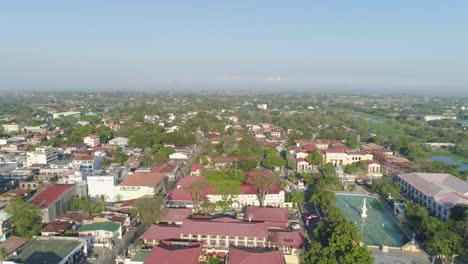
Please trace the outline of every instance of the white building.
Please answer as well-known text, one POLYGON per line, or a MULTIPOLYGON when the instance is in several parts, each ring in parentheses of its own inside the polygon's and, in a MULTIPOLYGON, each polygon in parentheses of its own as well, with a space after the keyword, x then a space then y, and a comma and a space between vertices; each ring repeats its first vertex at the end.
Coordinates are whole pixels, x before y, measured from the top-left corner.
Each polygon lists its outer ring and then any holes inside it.
POLYGON ((166 181, 164 173, 154 172, 140 172, 137 170, 134 174, 128 175, 119 185, 115 187, 115 199, 122 201, 137 199, 148 195, 151 196, 162 194, 165 192, 166 181))
POLYGON ((130 139, 122 137, 118 137, 116 138, 115 138, 109 141, 109 145, 114 146, 122 146, 120 147, 125 146, 125 148, 128 144, 129 140, 130 139))
POLYGON ((99 156, 89 155, 76 155, 72 162, 72 168, 77 171, 79 170, 82 171, 90 171, 97 170, 101 168, 101 159, 103 159, 99 156))
POLYGON ((49 163, 58 159, 58 153, 56 148, 50 147, 39 147, 33 152, 27 152, 27 157, 26 166, 30 166, 33 164, 49 164, 49 163))
POLYGON ((19 132, 22 130, 23 126, 22 124, 3 124, 2 127, 4 132, 8 133, 19 132))
POLYGON ((266 110, 268 109, 268 105, 266 104, 257 104, 257 108, 259 109, 266 110))
POLYGON ((115 189, 117 178, 115 175, 91 175, 87 177, 87 183, 88 195, 93 198, 98 198, 105 197, 106 202, 114 202, 116 197, 115 193, 115 189))
POLYGON ((428 209, 431 214, 444 221, 448 220, 450 216, 450 210, 455 206, 459 204, 468 205, 468 183, 449 174, 433 173, 406 173, 397 176, 400 184, 401 191, 407 195, 411 200, 424 206, 428 209))
POLYGON ((101 144, 99 136, 93 134, 93 135, 86 136, 83 140, 83 141, 86 145, 90 147, 94 147, 99 145, 101 144))
POLYGON ((53 119, 56 119, 64 117, 72 116, 73 117, 80 117, 82 113, 74 111, 70 111, 68 112, 64 112, 54 113, 53 115, 53 119))
POLYGON ((427 121, 447 120, 455 120, 457 119, 455 115, 453 114, 451 115, 428 115, 424 116, 424 120, 427 121))
POLYGON ((188 155, 183 153, 177 152, 170 154, 169 157, 170 160, 188 160, 188 155))

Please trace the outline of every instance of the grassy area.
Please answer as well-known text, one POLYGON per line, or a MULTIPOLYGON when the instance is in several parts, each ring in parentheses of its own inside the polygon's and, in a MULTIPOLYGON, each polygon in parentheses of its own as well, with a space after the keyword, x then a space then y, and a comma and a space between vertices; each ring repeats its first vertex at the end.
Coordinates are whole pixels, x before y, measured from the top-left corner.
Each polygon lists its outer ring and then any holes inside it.
POLYGON ((459 162, 468 163, 468 158, 463 157, 459 155, 458 155, 446 150, 435 150, 437 151, 433 151, 430 153, 430 157, 435 156, 441 156, 450 157, 459 162))
POLYGON ((403 130, 393 127, 390 125, 386 123, 378 123, 368 122, 367 124, 370 129, 374 129, 375 130, 380 134, 387 137, 392 136, 403 137, 405 136, 410 137, 410 135, 406 134, 403 130))
POLYGON ((386 137, 392 136, 403 137, 412 137, 404 132, 402 129, 396 128, 389 124, 390 120, 379 116, 368 114, 368 113, 352 111, 347 110, 347 112, 351 114, 351 116, 354 116, 366 122, 369 128, 375 130, 377 133, 386 137))

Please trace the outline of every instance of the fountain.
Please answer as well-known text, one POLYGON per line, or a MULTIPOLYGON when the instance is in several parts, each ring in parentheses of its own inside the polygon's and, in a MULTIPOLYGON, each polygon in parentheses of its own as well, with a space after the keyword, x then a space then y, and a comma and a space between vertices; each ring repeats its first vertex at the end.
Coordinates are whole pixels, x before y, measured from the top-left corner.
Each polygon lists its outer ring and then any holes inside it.
POLYGON ((402 232, 402 231, 398 225, 385 210, 378 200, 370 196, 364 195, 357 195, 336 193, 337 200, 336 201, 337 205, 347 217, 347 220, 356 226, 364 244, 382 247, 382 250, 386 250, 386 247, 401 247, 411 240, 402 232))
POLYGON ((366 198, 364 198, 363 204, 361 210, 361 216, 362 218, 366 218, 367 216, 367 210, 368 210, 366 206, 366 198))

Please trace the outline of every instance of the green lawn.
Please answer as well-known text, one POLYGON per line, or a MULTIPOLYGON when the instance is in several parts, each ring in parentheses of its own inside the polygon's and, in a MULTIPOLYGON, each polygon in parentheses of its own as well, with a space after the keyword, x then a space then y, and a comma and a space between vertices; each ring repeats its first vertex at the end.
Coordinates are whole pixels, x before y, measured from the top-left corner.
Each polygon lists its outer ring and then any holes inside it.
POLYGON ((369 114, 362 112, 350 111, 348 110, 346 111, 352 115, 357 117, 363 121, 366 122, 369 128, 375 130, 377 133, 386 137, 392 136, 403 137, 412 137, 404 132, 402 129, 396 128, 389 124, 390 120, 387 119, 382 117, 369 114), (367 119, 368 121, 365 120, 367 119))
POLYGON ((405 136, 410 137, 410 135, 406 134, 403 130, 393 127, 390 125, 386 123, 378 123, 368 122, 367 124, 370 129, 374 129, 380 134, 387 137, 392 136, 404 137, 405 136))

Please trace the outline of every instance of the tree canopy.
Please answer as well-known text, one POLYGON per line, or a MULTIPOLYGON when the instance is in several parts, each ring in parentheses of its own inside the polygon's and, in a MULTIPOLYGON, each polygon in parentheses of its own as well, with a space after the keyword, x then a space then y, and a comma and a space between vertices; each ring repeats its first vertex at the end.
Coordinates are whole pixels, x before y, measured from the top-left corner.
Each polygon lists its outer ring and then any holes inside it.
POLYGON ((11 201, 9 205, 4 209, 10 216, 10 220, 12 224, 13 228, 13 233, 25 238, 31 238, 39 233, 41 226, 40 224, 41 220, 41 211, 36 205, 27 203, 21 199, 16 199, 11 201))
POLYGON ((165 213, 165 203, 164 199, 160 196, 152 196, 148 195, 141 198, 139 198, 135 205, 135 209, 132 213, 139 216, 142 222, 147 225, 153 224, 157 223, 160 219, 165 213))

